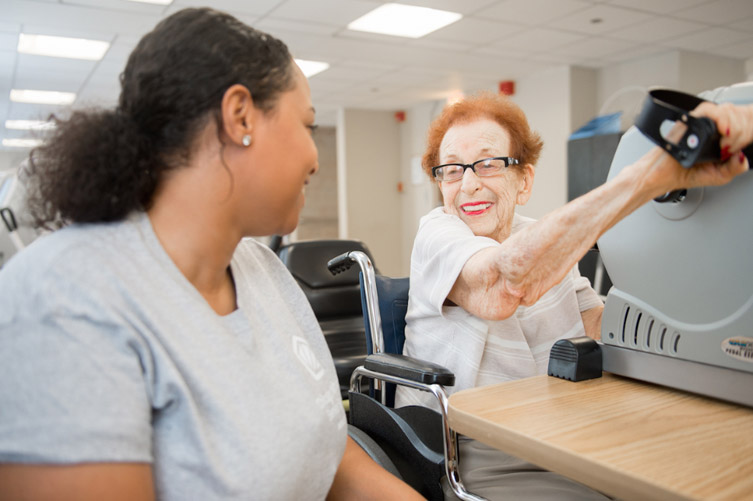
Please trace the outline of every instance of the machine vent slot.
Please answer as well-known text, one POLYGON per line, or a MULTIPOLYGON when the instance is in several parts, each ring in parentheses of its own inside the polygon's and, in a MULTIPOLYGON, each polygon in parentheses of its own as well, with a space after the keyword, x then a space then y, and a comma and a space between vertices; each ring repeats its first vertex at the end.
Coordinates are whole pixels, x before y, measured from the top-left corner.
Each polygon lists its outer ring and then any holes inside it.
POLYGON ((664 344, 667 331, 667 327, 666 326, 662 326, 660 333, 659 342, 659 352, 664 351, 664 344))
POLYGON ((624 311, 620 340, 621 344, 625 344, 626 337, 627 323, 628 318, 630 311, 630 306, 626 304, 624 311))
POLYGON ((638 345, 638 338, 639 334, 640 324, 642 317, 642 312, 638 312, 633 335, 633 345, 636 346, 638 345))
POLYGON ((673 354, 677 354, 678 353, 678 349, 680 338, 681 336, 679 332, 674 332, 673 335, 672 344, 670 348, 670 352, 673 354))
POLYGON ((649 322, 646 335, 645 342, 645 347, 646 349, 650 349, 651 345, 651 337, 654 324, 654 320, 652 317, 649 322))

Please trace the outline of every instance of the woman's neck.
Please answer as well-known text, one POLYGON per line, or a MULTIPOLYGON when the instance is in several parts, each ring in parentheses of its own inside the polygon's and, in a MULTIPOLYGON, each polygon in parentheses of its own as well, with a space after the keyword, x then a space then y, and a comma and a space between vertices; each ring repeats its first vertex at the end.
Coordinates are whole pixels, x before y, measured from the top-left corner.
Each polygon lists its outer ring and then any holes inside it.
POLYGON ((215 185, 211 179, 204 179, 200 170, 192 167, 185 167, 173 172, 160 186, 147 213, 157 237, 165 251, 186 278, 219 314, 229 313, 236 308, 235 290, 229 267, 233 254, 241 238, 240 232, 233 228, 229 200, 227 196, 227 185, 224 186, 224 202, 221 193, 223 189, 215 185))

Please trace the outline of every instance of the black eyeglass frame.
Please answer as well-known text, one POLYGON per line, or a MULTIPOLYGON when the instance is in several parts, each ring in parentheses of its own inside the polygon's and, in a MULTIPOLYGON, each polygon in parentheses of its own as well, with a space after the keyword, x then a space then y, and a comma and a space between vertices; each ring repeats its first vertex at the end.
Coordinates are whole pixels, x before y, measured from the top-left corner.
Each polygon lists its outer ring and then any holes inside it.
MULTIPOLYGON (((480 175, 476 172, 475 165, 491 160, 501 160, 505 162, 505 169, 511 165, 519 165, 519 159, 512 157, 491 157, 478 160, 470 164, 454 163, 443 164, 431 168, 432 177, 437 178, 437 170, 444 167, 453 166, 458 166, 463 168, 463 176, 465 171, 470 168, 476 175, 480 175)), ((462 174, 459 178, 451 181, 456 181, 462 179, 462 174)))

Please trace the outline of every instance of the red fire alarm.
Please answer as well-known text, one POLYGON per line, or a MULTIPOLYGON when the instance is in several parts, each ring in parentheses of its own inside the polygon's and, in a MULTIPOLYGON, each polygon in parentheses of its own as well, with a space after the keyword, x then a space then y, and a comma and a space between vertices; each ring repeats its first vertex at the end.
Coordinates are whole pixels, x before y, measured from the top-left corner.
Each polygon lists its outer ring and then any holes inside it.
POLYGON ((401 110, 402 111, 399 111, 395 112, 395 118, 397 122, 404 122, 406 118, 406 112, 401 110))
POLYGON ((499 84, 499 90, 500 94, 506 95, 510 96, 515 94, 515 82, 510 80, 505 81, 501 81, 499 84))

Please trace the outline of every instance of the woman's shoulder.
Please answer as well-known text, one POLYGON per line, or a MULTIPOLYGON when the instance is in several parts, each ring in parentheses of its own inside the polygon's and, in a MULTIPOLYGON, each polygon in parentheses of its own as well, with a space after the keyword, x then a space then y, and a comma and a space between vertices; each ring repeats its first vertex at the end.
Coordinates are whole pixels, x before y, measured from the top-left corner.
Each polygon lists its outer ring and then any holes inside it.
POLYGON ((20 252, 13 256, 2 270, 2 274, 17 272, 22 269, 26 273, 41 274, 51 269, 56 269, 60 267, 71 268, 79 261, 76 255, 95 251, 107 246, 107 242, 112 242, 113 231, 111 225, 89 224, 77 225, 79 224, 65 227, 42 235, 20 252))
POLYGON ((12 257, 0 271, 0 289, 9 297, 13 297, 20 301, 37 301, 43 296, 50 296, 49 291, 74 290, 85 292, 93 279, 99 282, 106 281, 107 270, 118 262, 117 252, 128 252, 124 245, 136 235, 124 235, 129 232, 126 221, 117 223, 73 225, 42 235, 23 250, 12 257))

